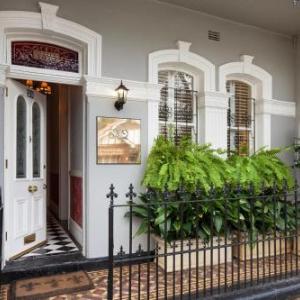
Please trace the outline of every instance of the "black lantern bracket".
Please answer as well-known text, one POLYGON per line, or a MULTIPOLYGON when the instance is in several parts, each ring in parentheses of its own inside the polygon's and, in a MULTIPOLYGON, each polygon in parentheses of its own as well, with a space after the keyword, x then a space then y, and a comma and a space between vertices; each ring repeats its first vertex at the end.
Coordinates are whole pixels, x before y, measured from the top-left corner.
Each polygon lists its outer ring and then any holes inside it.
POLYGON ((117 87, 115 91, 117 92, 118 98, 116 102, 115 103, 115 107, 118 111, 122 110, 124 105, 127 101, 127 95, 129 90, 123 83, 123 81, 121 81, 120 85, 117 87))

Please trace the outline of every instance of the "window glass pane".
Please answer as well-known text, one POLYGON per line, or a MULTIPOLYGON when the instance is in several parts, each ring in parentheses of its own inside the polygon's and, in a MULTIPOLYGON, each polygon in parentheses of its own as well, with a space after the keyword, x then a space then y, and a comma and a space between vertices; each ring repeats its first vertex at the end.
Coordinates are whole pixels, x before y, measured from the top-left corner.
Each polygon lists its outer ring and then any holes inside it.
POLYGON ((236 151, 240 155, 248 155, 254 150, 251 142, 254 141, 254 124, 253 107, 254 99, 251 98, 251 87, 246 83, 234 80, 232 80, 227 82, 227 91, 230 95, 228 111, 228 132, 227 136, 228 152, 229 155, 231 151, 236 151))
POLYGON ((41 169, 41 117, 40 108, 38 104, 34 102, 32 109, 32 145, 33 165, 33 177, 36 178, 40 177, 41 169))
POLYGON ((19 96, 17 102, 17 113, 16 136, 16 178, 26 178, 26 163, 27 147, 26 142, 27 130, 26 125, 27 127, 27 114, 26 103, 25 99, 21 96, 19 96))
POLYGON ((196 126, 195 97, 195 92, 193 89, 193 77, 190 75, 183 72, 168 70, 159 71, 159 84, 163 85, 161 92, 161 96, 159 108, 159 117, 160 127, 159 125, 160 134, 170 138, 174 138, 176 143, 179 141, 181 137, 185 136, 196 137, 195 124, 196 126))

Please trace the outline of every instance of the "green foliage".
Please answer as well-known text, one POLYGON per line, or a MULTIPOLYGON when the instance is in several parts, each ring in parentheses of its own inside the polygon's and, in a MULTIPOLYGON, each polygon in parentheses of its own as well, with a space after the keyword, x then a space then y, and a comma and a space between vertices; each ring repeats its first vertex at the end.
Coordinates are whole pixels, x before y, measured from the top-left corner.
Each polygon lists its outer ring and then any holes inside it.
POLYGON ((227 160, 223 156, 224 152, 214 150, 208 145, 198 145, 184 138, 178 146, 172 141, 159 136, 149 156, 143 182, 144 186, 155 190, 155 196, 148 200, 145 194, 140 196, 141 202, 133 205, 133 214, 143 221, 136 234, 138 235, 147 232, 150 227, 151 232, 170 241, 182 238, 193 238, 198 237, 204 240, 208 240, 213 236, 218 236, 239 230, 250 234, 253 241, 258 234, 268 234, 274 231, 291 231, 295 229, 295 206, 289 201, 285 201, 284 192, 294 189, 294 180, 290 168, 283 163, 278 157, 281 149, 274 149, 270 150, 262 149, 250 156, 240 156, 233 154, 227 160), (163 197, 164 190, 170 192, 167 204, 163 197), (225 196, 224 191, 225 186, 228 188, 225 196), (177 192, 184 189, 185 193, 177 192), (201 189, 201 193, 194 193, 201 189))
POLYGON ((176 191, 180 186, 184 186, 189 191, 194 191, 198 188, 200 188, 207 193, 213 187, 218 188, 222 188, 225 180, 228 175, 228 170, 231 168, 227 165, 226 161, 219 156, 217 151, 211 149, 209 145, 198 145, 187 139, 183 139, 177 147, 174 142, 167 140, 163 137, 159 137, 156 142, 148 158, 147 166, 143 182, 143 185, 157 190, 162 191, 166 188, 170 191, 176 191))
POLYGON ((152 149, 148 158, 146 170, 143 182, 144 186, 153 188, 162 192, 166 187, 168 191, 174 191, 183 186, 189 191, 194 191, 199 188, 208 193, 212 187, 218 190, 222 189, 226 183, 235 187, 239 185, 244 189, 248 189, 249 185, 253 185, 255 193, 259 193, 262 187, 267 188, 271 188, 275 187, 281 191, 286 183, 288 189, 292 189, 294 185, 294 180, 290 168, 283 163, 277 156, 282 150, 278 148, 270 150, 262 149, 250 156, 231 155, 226 161, 220 154, 225 152, 213 150, 209 145, 198 145, 187 139, 183 139, 178 147, 172 141, 168 140, 163 137, 159 137, 152 149))
POLYGON ((253 186, 256 193, 260 193, 262 188, 266 189, 274 187, 280 191, 282 191, 286 184, 288 191, 294 188, 294 178, 289 167, 284 164, 277 156, 282 150, 277 148, 271 150, 261 149, 252 155, 250 156, 245 156, 233 155, 228 158, 227 162, 230 167, 230 183, 234 186, 240 185, 243 189, 247 189, 251 185, 253 186))

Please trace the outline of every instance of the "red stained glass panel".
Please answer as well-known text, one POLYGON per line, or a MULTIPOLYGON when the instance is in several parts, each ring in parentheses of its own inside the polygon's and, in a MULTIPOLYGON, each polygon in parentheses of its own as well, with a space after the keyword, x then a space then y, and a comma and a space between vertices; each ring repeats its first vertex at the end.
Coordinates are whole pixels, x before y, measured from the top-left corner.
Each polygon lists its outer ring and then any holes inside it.
POLYGON ((15 41, 11 43, 12 50, 12 64, 15 65, 55 70, 79 73, 79 57, 78 52, 57 45, 45 43, 30 41, 15 41))

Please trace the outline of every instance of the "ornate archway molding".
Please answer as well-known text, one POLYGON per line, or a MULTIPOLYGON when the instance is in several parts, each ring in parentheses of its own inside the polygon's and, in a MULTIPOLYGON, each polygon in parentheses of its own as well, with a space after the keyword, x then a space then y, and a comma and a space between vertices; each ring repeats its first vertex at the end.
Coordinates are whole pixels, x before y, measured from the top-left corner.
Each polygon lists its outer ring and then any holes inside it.
POLYGON ((253 63, 254 56, 245 55, 241 55, 241 60, 238 62, 231 62, 220 66, 219 71, 219 90, 226 93, 226 82, 229 76, 237 76, 242 80, 249 81, 253 85, 258 85, 258 89, 259 97, 265 99, 272 99, 273 89, 273 82, 271 74, 266 71, 262 68, 254 64, 253 63))
POLYGON ((149 54, 149 61, 148 78, 149 82, 154 83, 158 83, 158 73, 160 66, 167 63, 168 64, 173 63, 176 67, 176 64, 184 64, 196 70, 196 71, 203 72, 203 77, 204 83, 203 87, 204 91, 215 91, 215 83, 216 75, 215 68, 214 64, 207 59, 197 54, 190 51, 191 43, 183 41, 177 41, 177 49, 169 49, 156 51, 149 54))
POLYGON ((102 37, 97 33, 81 25, 57 16, 58 6, 47 4, 48 3, 39 2, 41 13, 18 11, 0 11, 0 84, 5 86, 5 78, 11 75, 22 76, 23 71, 29 73, 33 79, 39 75, 46 76, 54 81, 59 81, 59 78, 64 78, 64 82, 79 83, 83 76, 86 75, 97 78, 101 77, 101 63, 102 37), (20 38, 32 40, 39 40, 44 37, 49 41, 54 41, 63 46, 75 48, 79 53, 81 58, 81 66, 79 74, 70 74, 67 72, 31 68, 27 68, 16 66, 11 65, 10 54, 10 40, 20 38))

